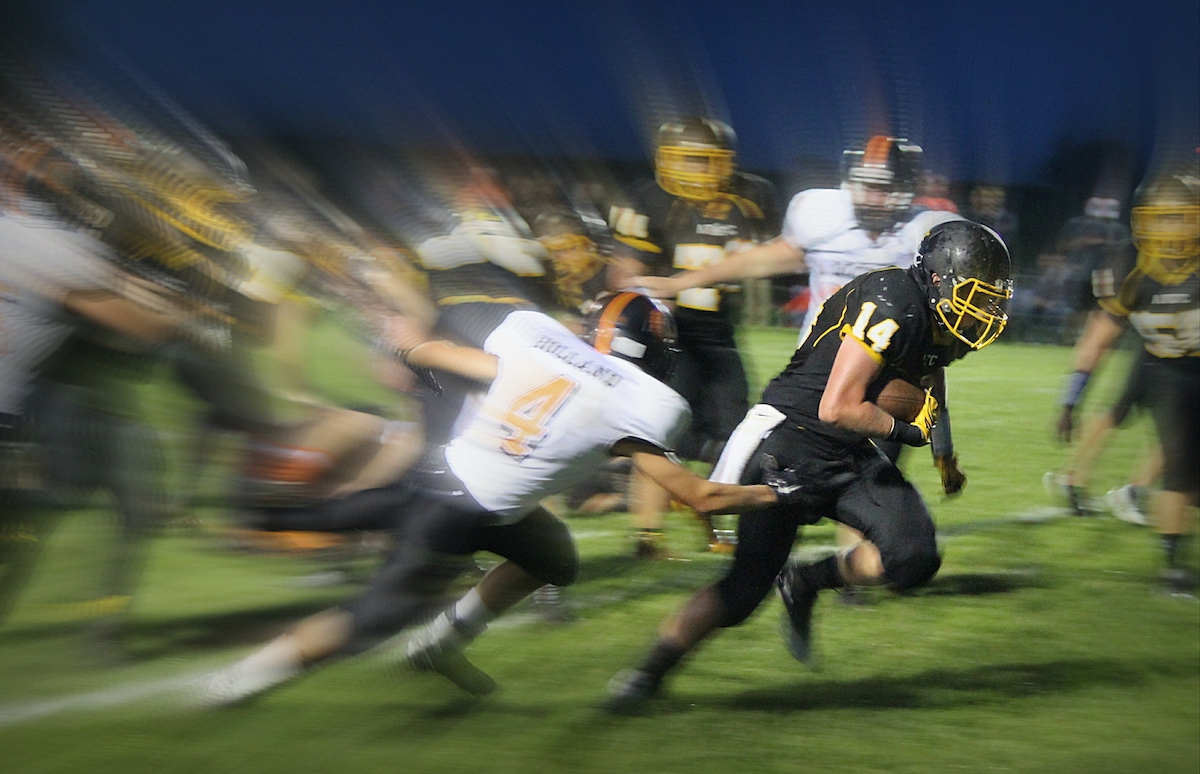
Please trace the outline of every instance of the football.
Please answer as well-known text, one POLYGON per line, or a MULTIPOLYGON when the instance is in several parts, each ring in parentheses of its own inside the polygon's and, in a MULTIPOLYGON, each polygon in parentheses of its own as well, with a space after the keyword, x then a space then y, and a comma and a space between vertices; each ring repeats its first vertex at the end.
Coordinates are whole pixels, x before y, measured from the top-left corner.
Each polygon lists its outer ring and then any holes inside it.
POLYGON ((881 390, 874 402, 887 413, 897 419, 906 422, 912 422, 920 412, 925 402, 925 390, 900 379, 894 379, 881 390))

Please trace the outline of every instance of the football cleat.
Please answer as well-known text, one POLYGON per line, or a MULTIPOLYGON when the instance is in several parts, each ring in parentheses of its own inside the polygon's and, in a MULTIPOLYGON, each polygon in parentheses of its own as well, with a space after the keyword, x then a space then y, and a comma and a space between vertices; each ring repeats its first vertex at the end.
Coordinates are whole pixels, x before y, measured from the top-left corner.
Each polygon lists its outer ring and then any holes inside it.
POLYGON ((1097 515, 1096 509, 1092 507, 1088 499, 1084 488, 1069 483, 1069 479, 1065 475, 1051 471, 1044 474, 1043 479, 1043 485, 1046 492, 1052 497, 1065 502, 1072 515, 1080 517, 1088 517, 1097 515))
POLYGON ((1161 571, 1159 580, 1167 594, 1173 597, 1191 599, 1195 598, 1198 585, 1198 579, 1195 573, 1186 568, 1169 568, 1161 571))
POLYGON ((608 698, 604 705, 605 710, 613 714, 636 714, 651 699, 658 695, 663 678, 654 676, 644 669, 627 669, 617 673, 609 682, 607 688, 608 698))
POLYGON ((441 675, 463 690, 477 697, 486 696, 496 691, 499 686, 490 676, 470 662, 462 652, 454 652, 429 662, 427 671, 431 671, 441 675))
POLYGON ((198 691, 200 701, 204 706, 212 708, 231 707, 244 703, 261 695, 298 675, 301 670, 297 665, 260 664, 260 660, 253 656, 219 669, 201 678, 198 691))
POLYGON ((1140 526, 1148 526, 1148 518, 1140 505, 1139 488, 1133 485, 1126 485, 1109 491, 1105 496, 1105 501, 1115 517, 1125 522, 1140 526))
POLYGON ((798 571, 801 565, 791 559, 777 577, 776 584, 785 608, 782 624, 782 633, 789 652, 796 660, 808 664, 812 658, 812 614, 819 590, 810 587, 800 576, 798 571))

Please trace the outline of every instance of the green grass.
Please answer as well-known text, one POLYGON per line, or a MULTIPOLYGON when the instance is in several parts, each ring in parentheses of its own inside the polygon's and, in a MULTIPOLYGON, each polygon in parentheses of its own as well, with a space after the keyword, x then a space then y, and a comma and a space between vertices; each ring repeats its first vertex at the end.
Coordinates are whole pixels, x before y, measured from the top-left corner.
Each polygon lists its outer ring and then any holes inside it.
MULTIPOLYGON (((682 515, 672 515, 668 536, 677 561, 634 563, 623 515, 571 519, 583 561, 582 580, 565 594, 576 620, 556 626, 516 613, 517 625, 495 627, 472 648, 472 659, 502 683, 503 692, 481 703, 471 703, 440 678, 400 673, 377 655, 335 664, 246 707, 217 713, 193 710, 170 693, 98 707, 75 701, 58 710, 44 701, 135 686, 204 669, 241 655, 297 618, 355 592, 355 586, 303 589, 291 581, 323 566, 318 560, 231 553, 207 531, 171 530, 155 547, 124 643, 132 659, 117 667, 97 662, 68 603, 87 598, 109 530, 102 511, 80 512, 61 526, 10 622, 0 630, 0 771, 23 772, 908 772, 1200 772, 1200 610, 1195 601, 1169 598, 1152 589, 1158 561, 1153 535, 1112 519, 1020 521, 1015 517, 1053 505, 1041 490, 1040 475, 1061 463, 1065 452, 1049 440, 1055 402, 1069 353, 1063 348, 995 345, 950 371, 956 445, 971 481, 960 499, 944 501, 924 450, 908 455, 906 471, 926 494, 942 532, 946 563, 934 584, 906 598, 874 593, 868 605, 852 607, 824 598, 817 610, 817 670, 791 662, 778 637, 778 602, 770 599, 746 625, 720 634, 692 657, 669 686, 668 696, 645 717, 609 718, 596 709, 610 675, 640 657, 661 618, 720 572, 725 560, 699 552, 700 530, 682 515)), ((337 399, 379 402, 380 396, 337 333, 322 328, 314 344, 314 380, 337 399)), ((744 343, 752 379, 759 387, 791 356, 793 330, 747 330, 744 343)), ((1143 419, 1117 435, 1095 474, 1096 494, 1122 481, 1150 436, 1143 419)), ((181 447, 187 399, 169 385, 153 384, 145 392, 153 413, 181 447)), ((1100 406, 1119 389, 1123 369, 1117 357, 1091 390, 1091 405, 1100 406)), ((809 545, 832 544, 833 527, 819 524, 804 534, 809 545)), ((222 513, 203 511, 205 525, 221 524, 222 513)))

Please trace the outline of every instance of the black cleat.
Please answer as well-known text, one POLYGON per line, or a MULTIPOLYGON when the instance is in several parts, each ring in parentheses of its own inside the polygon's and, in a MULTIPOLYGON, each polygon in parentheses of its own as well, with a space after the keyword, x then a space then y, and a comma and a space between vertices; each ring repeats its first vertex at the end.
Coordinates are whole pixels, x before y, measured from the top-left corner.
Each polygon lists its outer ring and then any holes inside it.
POLYGON ((808 664, 812 657, 812 612, 817 598, 818 590, 812 588, 800 577, 798 570, 800 565, 790 560, 777 577, 776 584, 785 608, 782 624, 782 633, 789 652, 796 660, 808 664))
POLYGON ((1163 589, 1168 595, 1178 598, 1195 599, 1198 586, 1198 579, 1196 574, 1185 568, 1171 568, 1160 571, 1160 582, 1163 589))
POLYGON ((619 672, 608 683, 608 698, 603 706, 606 711, 612 714, 627 715, 638 714, 649 700, 657 696, 662 683, 662 678, 654 676, 642 669, 632 669, 619 672))

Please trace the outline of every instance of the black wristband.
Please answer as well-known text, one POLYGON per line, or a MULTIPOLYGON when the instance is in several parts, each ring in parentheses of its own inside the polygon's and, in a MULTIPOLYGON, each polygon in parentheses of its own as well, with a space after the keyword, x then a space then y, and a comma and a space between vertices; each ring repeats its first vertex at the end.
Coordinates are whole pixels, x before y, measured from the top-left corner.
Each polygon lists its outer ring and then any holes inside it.
POLYGON ((926 445, 929 442, 927 438, 915 424, 893 419, 893 426, 885 440, 892 441, 898 441, 906 445, 917 447, 926 445))

